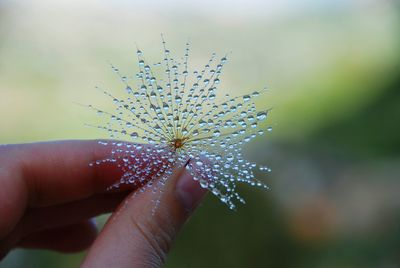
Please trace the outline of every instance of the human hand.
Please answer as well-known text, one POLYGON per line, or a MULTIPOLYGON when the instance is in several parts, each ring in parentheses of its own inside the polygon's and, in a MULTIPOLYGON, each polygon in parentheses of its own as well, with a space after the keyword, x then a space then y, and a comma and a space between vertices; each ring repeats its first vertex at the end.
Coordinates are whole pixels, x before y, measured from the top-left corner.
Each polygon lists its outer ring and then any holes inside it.
POLYGON ((153 216, 153 201, 160 194, 147 191, 137 195, 133 195, 124 191, 106 192, 106 188, 116 181, 121 175, 121 170, 114 164, 96 165, 90 168, 89 163, 107 157, 110 153, 108 148, 99 144, 95 141, 63 141, 18 145, 0 145, 0 260, 12 249, 18 247, 48 249, 64 252, 76 252, 90 247, 88 254, 82 263, 82 267, 160 267, 164 262, 170 246, 176 235, 206 192, 190 176, 184 168, 177 168, 167 182, 160 198, 160 203, 153 216), (99 235, 91 217, 116 210, 99 235))

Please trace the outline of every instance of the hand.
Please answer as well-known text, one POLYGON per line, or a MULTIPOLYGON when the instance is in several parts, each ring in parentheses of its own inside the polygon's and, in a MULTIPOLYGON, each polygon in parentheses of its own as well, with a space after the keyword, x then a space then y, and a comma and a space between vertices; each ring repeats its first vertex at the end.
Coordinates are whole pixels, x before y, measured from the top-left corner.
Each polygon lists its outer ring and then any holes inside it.
POLYGON ((91 247, 81 267, 160 267, 164 262, 170 245, 190 214, 200 201, 206 192, 190 176, 184 168, 176 169, 166 184, 160 199, 160 203, 153 216, 154 201, 160 193, 148 191, 135 195, 130 194, 125 191, 106 192, 106 188, 121 176, 121 170, 114 164, 96 165, 92 167, 88 163, 110 156, 110 149, 97 143, 97 141, 64 141, 17 145, 0 145, 0 260, 13 248, 18 247, 49 249, 64 252, 75 252, 91 247), (116 210, 99 235, 91 217, 116 210))

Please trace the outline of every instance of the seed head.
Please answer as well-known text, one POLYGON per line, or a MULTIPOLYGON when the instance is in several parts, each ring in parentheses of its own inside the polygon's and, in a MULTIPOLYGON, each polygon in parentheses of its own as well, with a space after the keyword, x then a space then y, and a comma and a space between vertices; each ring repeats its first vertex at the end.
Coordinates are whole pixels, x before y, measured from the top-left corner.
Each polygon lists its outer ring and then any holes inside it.
POLYGON ((128 142, 99 142, 107 146, 111 145, 111 156, 95 163, 115 162, 123 170, 123 175, 113 187, 119 187, 123 184, 133 184, 160 189, 172 172, 172 167, 185 166, 195 180, 199 181, 201 187, 208 189, 231 209, 235 208, 235 200, 245 203, 236 191, 237 183, 245 183, 255 186, 267 188, 267 186, 255 178, 254 171, 269 172, 269 168, 257 165, 243 158, 242 146, 264 132, 259 123, 267 118, 269 110, 257 111, 253 100, 266 90, 230 98, 228 94, 222 97, 218 96, 218 87, 223 68, 227 61, 226 55, 217 61, 214 52, 210 59, 201 70, 190 71, 188 64, 190 46, 188 42, 183 56, 179 61, 173 58, 163 38, 163 60, 153 65, 147 62, 142 51, 138 49, 137 54, 139 71, 135 78, 123 76, 117 68, 111 65, 112 69, 120 78, 125 87, 125 97, 117 97, 105 90, 100 90, 114 102, 116 109, 112 112, 106 112, 91 105, 87 106, 106 119, 103 125, 93 126, 107 131, 111 139, 122 138, 128 142))

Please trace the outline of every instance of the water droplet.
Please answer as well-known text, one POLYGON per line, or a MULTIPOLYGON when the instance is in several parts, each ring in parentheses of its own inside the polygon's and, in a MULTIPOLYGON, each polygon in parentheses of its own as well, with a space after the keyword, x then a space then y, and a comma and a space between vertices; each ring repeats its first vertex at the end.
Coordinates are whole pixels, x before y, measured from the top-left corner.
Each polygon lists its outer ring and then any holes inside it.
POLYGON ((214 130, 213 132, 213 136, 215 137, 219 137, 221 134, 222 133, 218 130, 214 130))
POLYGON ((257 114, 257 118, 258 120, 262 120, 266 119, 267 115, 267 113, 265 112, 258 112, 257 114))

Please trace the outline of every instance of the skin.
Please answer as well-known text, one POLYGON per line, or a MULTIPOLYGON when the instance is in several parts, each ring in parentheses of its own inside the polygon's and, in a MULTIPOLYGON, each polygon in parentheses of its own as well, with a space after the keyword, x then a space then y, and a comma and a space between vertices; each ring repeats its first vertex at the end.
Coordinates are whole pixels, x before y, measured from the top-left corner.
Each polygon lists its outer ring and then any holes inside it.
POLYGON ((89 249, 81 267, 160 267, 164 263, 170 247, 177 234, 205 194, 205 190, 200 187, 183 168, 176 168, 167 182, 162 193, 149 190, 141 192, 134 188, 110 192, 105 189, 121 176, 121 170, 114 164, 96 165, 90 168, 89 163, 109 156, 109 148, 99 145, 97 141, 60 141, 53 142, 13 145, 0 145, 0 261, 12 249, 18 247, 54 250, 64 252, 74 252, 89 249), (114 212, 99 234, 91 218, 107 212, 114 212), (154 213, 154 202, 159 199, 160 203, 154 213))

